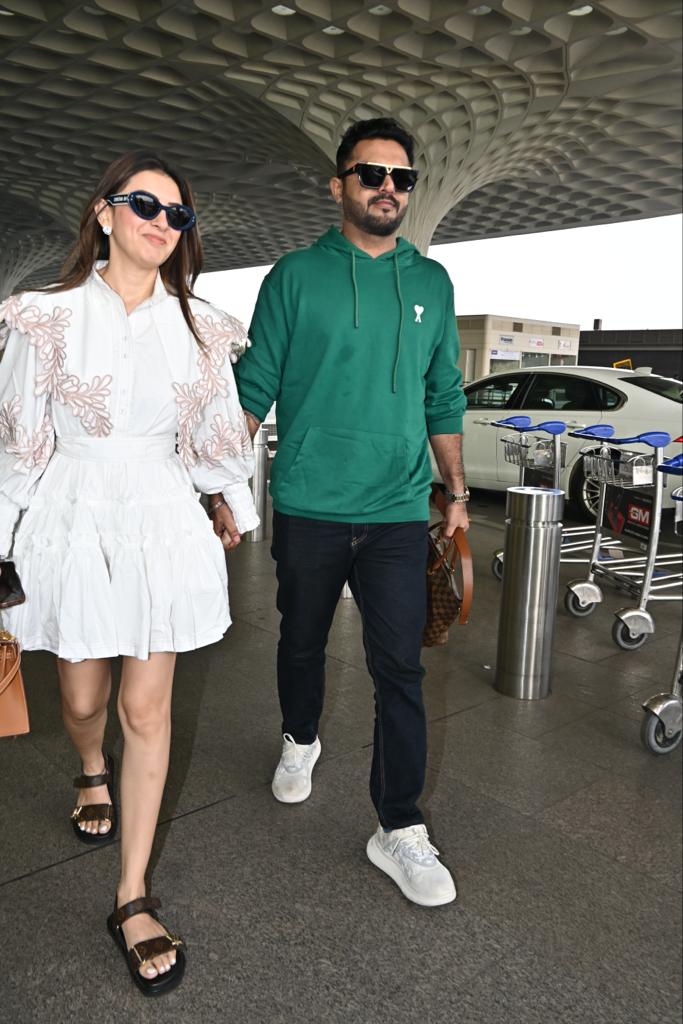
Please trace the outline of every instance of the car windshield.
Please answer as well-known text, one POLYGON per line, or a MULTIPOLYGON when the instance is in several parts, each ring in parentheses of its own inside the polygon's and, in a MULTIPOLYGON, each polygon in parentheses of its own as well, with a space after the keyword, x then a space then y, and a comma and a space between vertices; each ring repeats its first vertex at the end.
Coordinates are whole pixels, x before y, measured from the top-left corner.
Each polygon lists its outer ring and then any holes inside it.
POLYGON ((621 378, 624 382, 636 387, 641 388, 652 393, 668 399, 679 404, 683 404, 683 383, 673 379, 655 376, 632 376, 621 378))

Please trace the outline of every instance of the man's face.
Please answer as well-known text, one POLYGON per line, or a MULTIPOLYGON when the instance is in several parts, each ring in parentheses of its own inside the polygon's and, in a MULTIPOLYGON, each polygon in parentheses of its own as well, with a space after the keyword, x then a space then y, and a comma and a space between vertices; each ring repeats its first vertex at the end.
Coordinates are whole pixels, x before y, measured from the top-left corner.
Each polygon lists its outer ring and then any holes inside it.
MULTIPOLYGON (((331 184, 334 199, 341 202, 344 219, 365 233, 385 237, 395 233, 403 220, 408 207, 409 193, 396 191, 392 179, 387 175, 379 189, 369 189, 361 186, 358 175, 354 173, 342 179, 333 178, 331 184)), ((394 140, 373 139, 360 141, 354 148, 344 168, 349 168, 360 162, 367 162, 391 166, 410 166, 407 154, 401 145, 394 140)))

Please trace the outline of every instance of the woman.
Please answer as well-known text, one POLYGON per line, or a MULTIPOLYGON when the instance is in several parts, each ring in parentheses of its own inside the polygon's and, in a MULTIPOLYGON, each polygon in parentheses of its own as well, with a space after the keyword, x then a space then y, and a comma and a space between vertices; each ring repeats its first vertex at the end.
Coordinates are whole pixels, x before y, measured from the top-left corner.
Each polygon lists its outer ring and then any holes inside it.
POLYGON ((158 902, 145 897, 145 878, 168 766, 171 694, 176 653, 219 641, 230 624, 224 551, 259 523, 247 483, 253 469, 252 443, 237 398, 231 364, 247 343, 242 324, 191 295, 203 259, 189 184, 155 155, 136 153, 121 157, 106 170, 82 217, 79 238, 59 284, 46 290, 14 296, 0 306, 0 330, 8 342, 0 367, 0 557, 8 557, 17 518, 26 509, 14 540, 14 559, 28 599, 7 614, 7 624, 25 649, 45 649, 57 654, 64 723, 83 763, 72 821, 76 837, 94 846, 112 841, 117 827, 113 761, 102 749, 111 679, 109 658, 123 655, 118 709, 124 740, 121 770, 121 873, 108 930, 122 947, 135 983, 149 996, 169 990, 181 981, 185 960, 181 944, 156 917, 158 902), (222 495, 214 531, 198 500, 198 491, 222 495))

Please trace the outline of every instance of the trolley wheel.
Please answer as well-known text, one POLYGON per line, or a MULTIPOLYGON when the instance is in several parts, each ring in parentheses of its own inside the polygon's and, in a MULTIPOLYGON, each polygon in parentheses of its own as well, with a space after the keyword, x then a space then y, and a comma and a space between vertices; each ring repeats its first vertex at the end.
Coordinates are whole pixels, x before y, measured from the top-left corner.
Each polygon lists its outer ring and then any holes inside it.
POLYGON ((612 628, 612 637, 615 643, 621 648, 626 651, 636 650, 644 644, 647 638, 648 634, 644 633, 633 636, 630 630, 623 621, 616 619, 612 628))
POLYGON ((565 609, 573 616, 578 617, 585 617, 593 613, 596 606, 595 602, 582 603, 574 592, 570 590, 566 590, 564 600, 565 609))
POLYGON ((499 556, 494 556, 494 557, 491 563, 491 570, 494 577, 500 581, 503 577, 503 559, 499 556))
POLYGON ((667 737, 662 723, 658 716, 650 711, 646 711, 641 726, 641 738, 644 745, 651 753, 659 755, 669 753, 675 749, 680 743, 683 734, 680 730, 671 737, 667 737))

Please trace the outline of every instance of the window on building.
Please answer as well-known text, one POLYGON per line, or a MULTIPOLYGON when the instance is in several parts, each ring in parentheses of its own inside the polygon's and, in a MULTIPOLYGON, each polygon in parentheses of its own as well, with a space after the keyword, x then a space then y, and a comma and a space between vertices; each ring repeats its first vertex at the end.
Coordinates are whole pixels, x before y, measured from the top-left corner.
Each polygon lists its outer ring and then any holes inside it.
POLYGON ((562 327, 553 325, 552 328, 552 335, 555 336, 561 336, 562 332, 561 328, 562 327))
POLYGON ((524 331, 524 324, 521 322, 513 322, 513 324, 512 328, 513 332, 520 332, 520 333, 524 331))

